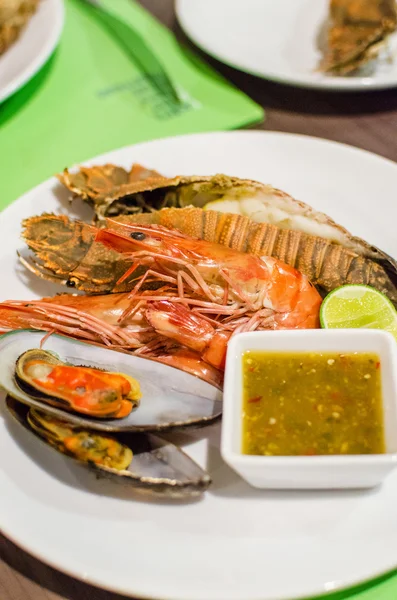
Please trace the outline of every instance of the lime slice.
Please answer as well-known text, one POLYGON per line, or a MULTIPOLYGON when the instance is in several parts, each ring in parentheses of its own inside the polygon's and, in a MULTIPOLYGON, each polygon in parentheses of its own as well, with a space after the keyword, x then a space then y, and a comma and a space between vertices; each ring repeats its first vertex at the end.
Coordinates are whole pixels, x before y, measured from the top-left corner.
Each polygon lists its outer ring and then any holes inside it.
POLYGON ((377 290, 371 287, 363 285, 347 285, 335 289, 327 295, 322 304, 320 310, 320 322, 322 328, 367 328, 382 329, 391 332, 397 340, 397 312, 390 300, 383 294, 377 290))

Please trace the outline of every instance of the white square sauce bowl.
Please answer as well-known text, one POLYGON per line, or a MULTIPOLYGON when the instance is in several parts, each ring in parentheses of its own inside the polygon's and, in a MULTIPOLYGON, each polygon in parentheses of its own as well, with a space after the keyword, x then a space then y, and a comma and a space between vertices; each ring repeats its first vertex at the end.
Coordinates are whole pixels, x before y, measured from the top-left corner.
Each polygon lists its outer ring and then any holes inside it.
POLYGON ((224 402, 222 426, 221 453, 224 461, 252 486, 259 488, 288 489, 315 489, 368 488, 378 485, 397 464, 397 343, 391 334, 380 330, 366 329, 340 329, 328 330, 303 330, 266 331, 236 334, 229 342, 225 371, 224 402), (385 454, 293 456, 246 455, 242 451, 243 417, 243 354, 248 351, 279 352, 374 353, 380 357, 382 406, 385 440, 385 454))

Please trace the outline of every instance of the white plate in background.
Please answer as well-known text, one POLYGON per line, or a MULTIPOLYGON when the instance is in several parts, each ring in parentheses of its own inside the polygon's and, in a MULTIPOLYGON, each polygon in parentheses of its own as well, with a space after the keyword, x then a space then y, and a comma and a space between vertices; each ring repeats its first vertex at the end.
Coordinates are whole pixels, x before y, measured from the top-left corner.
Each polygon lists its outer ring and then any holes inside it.
POLYGON ((30 80, 42 67, 52 54, 60 38, 64 21, 64 11, 63 0, 41 0, 37 10, 20 34, 18 38, 0 57, 0 103, 12 95, 30 80))
POLYGON ((390 63, 383 61, 376 65, 374 72, 367 68, 368 76, 356 75, 346 77, 326 75, 316 71, 322 55, 320 50, 325 38, 325 29, 329 6, 329 0, 176 0, 176 13, 181 26, 194 43, 206 52, 224 63, 251 74, 281 83, 295 86, 340 91, 362 91, 388 88, 397 86, 397 33, 392 34, 389 39, 390 48, 394 61, 390 63))

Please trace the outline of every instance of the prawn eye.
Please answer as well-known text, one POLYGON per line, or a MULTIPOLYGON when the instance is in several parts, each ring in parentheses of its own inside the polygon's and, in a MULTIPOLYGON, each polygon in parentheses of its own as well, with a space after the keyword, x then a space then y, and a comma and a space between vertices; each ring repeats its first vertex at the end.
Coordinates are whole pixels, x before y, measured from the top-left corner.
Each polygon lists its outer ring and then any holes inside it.
POLYGON ((140 241, 145 239, 146 235, 142 232, 137 231, 130 234, 130 237, 133 239, 140 241))

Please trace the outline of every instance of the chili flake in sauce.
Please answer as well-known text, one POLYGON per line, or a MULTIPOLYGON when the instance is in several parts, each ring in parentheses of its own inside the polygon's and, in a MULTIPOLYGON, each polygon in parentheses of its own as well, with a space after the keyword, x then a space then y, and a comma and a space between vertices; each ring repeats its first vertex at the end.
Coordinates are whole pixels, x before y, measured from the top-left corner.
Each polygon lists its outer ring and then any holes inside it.
POLYGON ((371 353, 276 353, 249 351, 243 354, 243 437, 242 450, 245 455, 301 455, 372 454, 384 453, 385 449, 379 356, 371 353))

